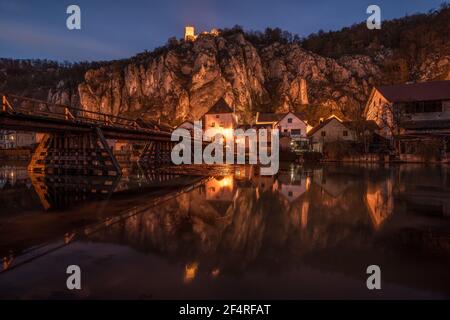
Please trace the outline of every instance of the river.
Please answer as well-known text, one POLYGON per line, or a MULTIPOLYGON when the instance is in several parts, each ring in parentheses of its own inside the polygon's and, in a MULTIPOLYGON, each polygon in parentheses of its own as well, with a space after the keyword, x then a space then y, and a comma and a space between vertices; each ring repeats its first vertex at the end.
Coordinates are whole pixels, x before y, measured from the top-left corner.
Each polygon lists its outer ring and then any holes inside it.
POLYGON ((14 164, 0 164, 0 255, 2 262, 0 277, 0 299, 96 299, 100 298, 151 299, 337 299, 352 298, 390 299, 401 298, 426 299, 431 298, 450 299, 450 167, 429 165, 382 165, 334 164, 304 166, 285 163, 275 177, 260 176, 257 166, 238 166, 211 177, 167 175, 133 167, 118 180, 100 178, 29 176, 25 166, 14 164), (66 287, 66 267, 78 264, 82 273, 82 290, 69 291, 66 287), (368 290, 366 268, 376 264, 381 270, 381 290, 368 290))

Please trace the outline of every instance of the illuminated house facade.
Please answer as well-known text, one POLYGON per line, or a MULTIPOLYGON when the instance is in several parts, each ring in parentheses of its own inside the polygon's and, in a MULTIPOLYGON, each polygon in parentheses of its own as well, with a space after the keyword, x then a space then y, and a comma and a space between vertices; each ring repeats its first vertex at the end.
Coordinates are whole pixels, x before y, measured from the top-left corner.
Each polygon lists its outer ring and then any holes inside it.
POLYGON ((302 120, 302 117, 298 114, 291 112, 281 114, 277 113, 260 113, 258 112, 256 116, 256 127, 271 130, 278 129, 280 134, 280 146, 282 150, 292 150, 296 151, 307 150, 309 149, 309 141, 307 137, 307 133, 311 128, 306 121, 302 120))
POLYGON ((440 145, 441 151, 445 154, 449 153, 450 121, 450 80, 445 81, 439 81, 374 87, 365 108, 365 115, 368 120, 373 120, 380 126, 382 135, 395 141, 395 146, 401 157, 405 156, 405 161, 411 155, 416 154, 421 145, 428 143, 435 142, 440 145))
POLYGON ((220 98, 208 111, 204 116, 204 129, 205 133, 209 138, 213 138, 217 134, 222 134, 226 138, 233 136, 233 131, 237 126, 238 121, 236 115, 234 111, 227 103, 223 98, 220 98))
POLYGON ((375 121, 344 121, 334 115, 325 120, 321 120, 319 124, 308 132, 308 136, 310 139, 313 150, 317 152, 323 152, 323 148, 324 144, 337 141, 350 142, 358 142, 359 138, 363 138, 372 139, 375 132, 378 133, 379 128, 375 121))

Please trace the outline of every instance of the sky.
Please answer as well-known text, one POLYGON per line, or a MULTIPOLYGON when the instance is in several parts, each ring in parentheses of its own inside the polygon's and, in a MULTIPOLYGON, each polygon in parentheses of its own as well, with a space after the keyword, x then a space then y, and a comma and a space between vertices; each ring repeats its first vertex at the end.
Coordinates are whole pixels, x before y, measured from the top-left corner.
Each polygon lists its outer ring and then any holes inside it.
POLYGON ((268 27, 278 27, 304 37, 320 30, 336 30, 366 20, 369 15, 365 11, 371 3, 380 6, 382 20, 386 20, 438 8, 445 0, 296 0, 111 0, 0 0, 0 57, 22 59, 34 58, 49 59, 61 61, 110 60, 130 57, 140 52, 164 45, 169 37, 183 38, 185 24, 194 24, 197 32, 214 28, 222 28, 240 25, 246 30, 263 30, 268 27), (77 4, 81 10, 81 30, 68 30, 66 24, 68 16, 66 12, 68 5, 77 4))

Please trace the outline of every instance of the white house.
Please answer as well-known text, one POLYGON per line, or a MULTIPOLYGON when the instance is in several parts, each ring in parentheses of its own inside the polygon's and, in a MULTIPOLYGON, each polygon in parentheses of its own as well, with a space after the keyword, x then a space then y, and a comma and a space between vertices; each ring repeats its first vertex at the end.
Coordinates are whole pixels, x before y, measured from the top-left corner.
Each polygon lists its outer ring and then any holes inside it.
POLYGON ((232 137, 233 131, 237 126, 237 117, 233 110, 226 102, 222 97, 208 110, 204 116, 204 130, 210 132, 211 137, 219 133, 226 137, 232 137))
POLYGON ((334 115, 325 120, 321 120, 320 124, 315 127, 308 132, 309 137, 314 151, 323 152, 323 147, 325 143, 340 141, 353 142, 358 142, 358 135, 362 135, 366 136, 371 135, 375 132, 378 132, 378 127, 374 121, 344 121, 334 115))

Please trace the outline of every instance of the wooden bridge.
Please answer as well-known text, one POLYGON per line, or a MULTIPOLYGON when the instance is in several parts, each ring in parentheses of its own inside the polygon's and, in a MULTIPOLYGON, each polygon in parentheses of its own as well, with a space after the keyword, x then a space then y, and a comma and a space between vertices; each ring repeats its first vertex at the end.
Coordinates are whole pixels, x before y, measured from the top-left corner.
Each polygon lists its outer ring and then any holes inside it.
POLYGON ((121 174, 121 169, 106 139, 114 139, 143 143, 145 146, 139 160, 142 165, 158 165, 171 163, 170 153, 176 142, 171 142, 171 132, 167 130, 162 130, 157 123, 151 124, 113 115, 66 106, 9 94, 0 94, 1 98, 0 123, 0 130, 12 130, 44 133, 43 137, 35 151, 27 170, 39 173, 112 176, 121 174))

